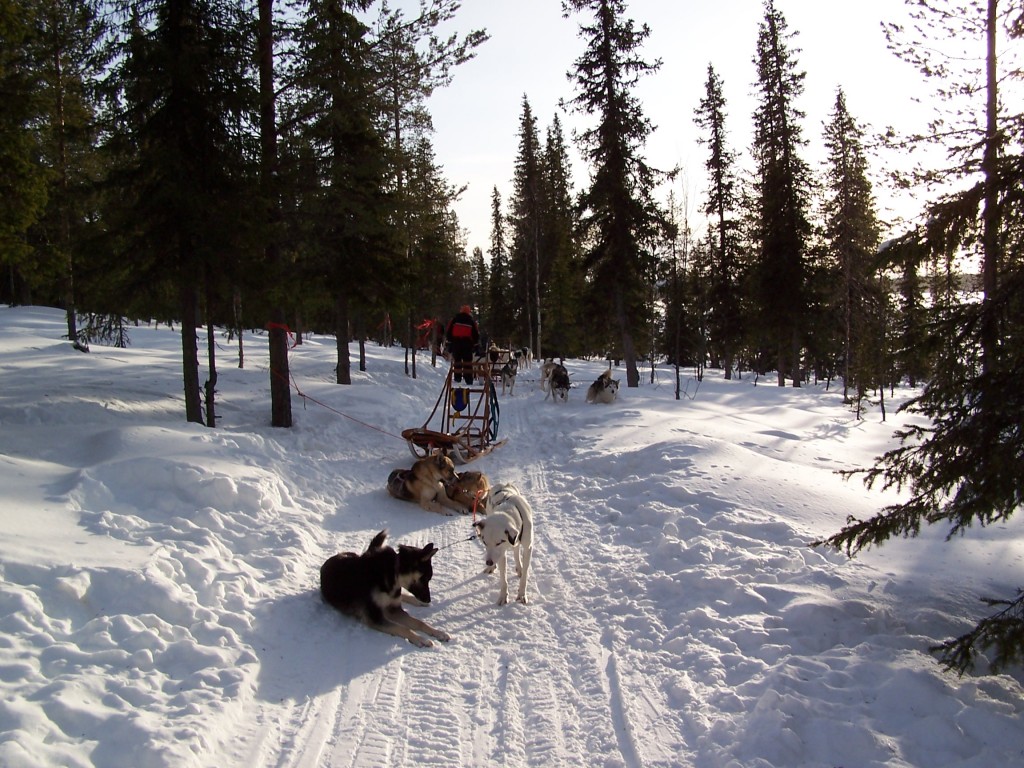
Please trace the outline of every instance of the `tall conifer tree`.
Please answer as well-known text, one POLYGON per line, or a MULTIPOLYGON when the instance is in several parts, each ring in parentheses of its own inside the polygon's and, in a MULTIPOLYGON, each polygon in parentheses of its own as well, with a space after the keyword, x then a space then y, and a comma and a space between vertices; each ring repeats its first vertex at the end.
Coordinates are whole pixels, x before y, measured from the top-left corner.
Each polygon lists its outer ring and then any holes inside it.
POLYGON ((543 218, 542 211, 543 180, 542 173, 542 155, 537 124, 527 97, 523 95, 519 130, 519 150, 516 158, 509 218, 512 239, 509 260, 513 290, 523 314, 517 318, 519 332, 529 348, 534 349, 538 331, 540 268, 543 218))
POLYGON ((186 419, 202 423, 196 339, 201 281, 222 254, 231 251, 242 221, 233 203, 240 195, 240 149, 232 128, 240 122, 239 115, 251 105, 243 74, 246 65, 237 5, 223 0, 149 0, 134 6, 135 16, 126 20, 127 52, 117 72, 131 117, 123 124, 131 131, 123 140, 137 148, 127 172, 126 219, 136 222, 133 241, 126 243, 138 269, 133 276, 140 286, 167 285, 173 294, 181 324, 186 419))
POLYGON ((796 388, 802 383, 801 359, 808 302, 807 288, 808 276, 807 262, 810 230, 808 215, 810 180, 809 169, 798 153, 805 142, 801 136, 800 121, 805 115, 796 108, 796 101, 802 93, 805 74, 797 68, 796 54, 785 18, 775 7, 774 0, 766 0, 764 21, 760 24, 755 61, 758 74, 757 86, 759 102, 754 119, 754 151, 756 166, 757 220, 756 226, 759 248, 754 277, 757 310, 769 344, 774 348, 779 385, 783 386, 788 372, 796 388))
POLYGON ((509 336, 513 332, 512 317, 513 303, 509 294, 510 279, 507 222, 500 193, 497 187, 493 187, 491 197, 491 215, 490 246, 488 252, 490 259, 490 270, 488 287, 489 297, 489 313, 486 317, 485 327, 491 336, 502 338, 509 336))
POLYGON ((829 254, 838 266, 839 274, 835 303, 842 326, 844 399, 850 400, 849 390, 852 386, 855 393, 853 400, 859 407, 869 388, 884 386, 881 376, 883 369, 878 358, 884 346, 880 327, 882 300, 874 270, 879 237, 874 201, 863 144, 863 132, 848 111, 844 91, 838 89, 831 118, 825 129, 825 145, 829 153, 826 172, 825 237, 829 254))
POLYGON ((6 269, 3 294, 12 302, 32 302, 32 288, 48 279, 50 275, 38 273, 38 266, 28 239, 28 230, 42 217, 47 201, 47 172, 37 161, 40 152, 39 139, 32 127, 38 121, 42 109, 38 99, 41 88, 39 69, 35 65, 36 27, 40 23, 36 4, 12 4, 0 14, 0 91, 5 95, 0 101, 0 166, 3 170, 0 186, 0 262, 6 269))
POLYGON ((296 81, 305 97, 297 109, 305 118, 304 138, 317 159, 320 176, 317 189, 311 191, 305 210, 313 221, 306 227, 315 264, 314 273, 322 277, 332 309, 338 356, 335 381, 340 384, 351 384, 351 365, 348 352, 352 311, 385 308, 374 299, 388 293, 390 277, 396 270, 389 241, 392 205, 384 191, 386 168, 383 142, 376 126, 375 80, 371 70, 366 27, 346 8, 352 4, 337 0, 308 0, 306 19, 298 37, 300 62, 296 81))
POLYGON ((572 103, 579 113, 597 116, 597 125, 580 133, 583 152, 591 167, 591 182, 581 195, 582 225, 587 231, 587 267, 592 271, 594 288, 613 320, 626 370, 627 387, 638 387, 637 336, 646 332, 650 310, 647 277, 652 273, 653 249, 665 219, 652 197, 657 175, 643 156, 644 144, 653 129, 633 91, 640 77, 657 70, 661 62, 649 63, 638 52, 651 31, 645 24, 639 28, 627 17, 623 0, 562 0, 563 14, 589 12, 594 20, 579 27, 588 47, 575 63, 573 75, 577 91, 572 103))
POLYGON ((541 262, 540 277, 544 307, 544 334, 538 334, 537 345, 534 351, 538 359, 555 355, 564 357, 577 356, 584 353, 577 319, 583 316, 583 303, 586 287, 575 231, 575 212, 569 155, 560 119, 556 113, 547 131, 542 166, 544 182, 542 245, 541 251, 544 257, 541 262))
MULTIPOLYGON (((925 249, 948 259, 964 251, 977 258, 984 278, 980 300, 965 301, 934 317, 930 331, 935 344, 934 366, 922 393, 903 406, 922 420, 896 433, 901 444, 883 455, 865 475, 866 482, 910 491, 905 501, 887 507, 869 520, 851 519, 841 531, 824 542, 852 554, 896 536, 915 536, 924 524, 949 524, 949 538, 966 534, 969 528, 1003 523, 1024 505, 1024 390, 1019 383, 1024 364, 1024 235, 1020 224, 1024 216, 1024 157, 1019 150, 1021 116, 1007 114, 999 101, 1001 76, 1020 77, 1018 72, 1000 73, 998 55, 1002 29, 1020 35, 1020 7, 1010 4, 1000 13, 998 0, 986 0, 984 16, 964 16, 954 3, 914 4, 915 29, 928 31, 929 38, 905 40, 898 49, 931 77, 940 77, 939 92, 955 98, 984 96, 984 104, 969 110, 959 103, 945 116, 956 122, 941 132, 957 165, 937 172, 948 181, 953 177, 968 183, 929 207, 927 223, 918 236, 905 238, 904 248, 925 249), (938 46, 928 44, 934 39, 961 41, 985 53, 983 57, 962 54, 936 61, 938 46), (980 60, 986 63, 980 71, 953 72, 954 63, 980 60)), ((980 621, 974 629, 935 648, 946 665, 962 673, 971 667, 981 651, 988 651, 992 671, 1024 661, 1024 591, 1012 598, 985 600, 998 611, 980 621)), ((937 133, 929 129, 919 140, 934 141, 937 133)))
POLYGON ((705 164, 709 180, 707 196, 702 211, 709 218, 711 267, 710 306, 710 338, 722 365, 726 379, 732 378, 735 355, 742 336, 740 312, 740 224, 738 215, 739 193, 734 153, 728 146, 726 126, 726 102, 721 79, 709 63, 705 95, 697 109, 696 122, 706 133, 700 140, 707 148, 708 154, 705 164))

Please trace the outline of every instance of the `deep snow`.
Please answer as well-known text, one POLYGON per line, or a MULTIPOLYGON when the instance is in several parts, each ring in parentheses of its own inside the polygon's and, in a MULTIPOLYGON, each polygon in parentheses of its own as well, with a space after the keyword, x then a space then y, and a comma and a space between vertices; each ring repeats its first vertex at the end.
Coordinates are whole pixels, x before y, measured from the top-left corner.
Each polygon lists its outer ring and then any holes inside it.
POLYGON ((131 329, 132 346, 75 353, 63 339, 63 314, 53 309, 0 307, 0 763, 4 766, 239 766, 689 766, 717 768, 1024 765, 1024 674, 958 678, 942 670, 925 649, 964 630, 986 611, 978 596, 1009 596, 1024 580, 1024 540, 1019 523, 978 530, 946 544, 943 529, 887 545, 853 560, 806 544, 839 528, 848 515, 869 516, 893 497, 836 476, 835 470, 863 466, 892 443, 891 432, 902 418, 855 420, 833 387, 782 388, 710 372, 692 399, 676 401, 669 368, 609 406, 585 404, 583 391, 604 363, 568 361, 576 387, 565 406, 543 401, 534 369, 523 371, 514 395, 501 400, 500 447, 471 467, 521 486, 537 512, 530 605, 495 606, 495 577, 482 575, 482 551, 465 516, 438 516, 385 494, 388 471, 412 463, 400 430, 424 423, 446 373, 421 356, 415 381, 404 374, 401 349, 368 346, 369 368, 345 388, 332 383, 334 339, 309 339, 289 356, 296 386, 320 403, 293 396, 294 428, 270 428, 265 340, 247 337, 245 370, 236 369, 231 345, 221 338, 218 428, 184 423, 178 334, 164 327, 131 329), (396 543, 437 543, 432 606, 410 610, 452 634, 452 641, 426 650, 372 631, 326 608, 316 592, 318 566, 337 550, 359 550, 384 526, 396 543))

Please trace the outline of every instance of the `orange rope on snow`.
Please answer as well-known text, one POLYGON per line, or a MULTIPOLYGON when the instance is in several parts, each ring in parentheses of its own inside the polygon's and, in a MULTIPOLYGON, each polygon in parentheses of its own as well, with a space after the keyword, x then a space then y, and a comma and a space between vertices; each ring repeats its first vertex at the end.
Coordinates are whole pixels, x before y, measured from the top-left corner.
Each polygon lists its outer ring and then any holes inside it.
MULTIPOLYGON (((304 401, 308 400, 336 414, 368 428, 389 436, 405 441, 404 437, 391 433, 383 429, 351 416, 311 396, 306 394, 301 390, 292 376, 290 384, 304 401)), ((282 379, 286 378, 277 371, 271 369, 272 374, 282 379)))

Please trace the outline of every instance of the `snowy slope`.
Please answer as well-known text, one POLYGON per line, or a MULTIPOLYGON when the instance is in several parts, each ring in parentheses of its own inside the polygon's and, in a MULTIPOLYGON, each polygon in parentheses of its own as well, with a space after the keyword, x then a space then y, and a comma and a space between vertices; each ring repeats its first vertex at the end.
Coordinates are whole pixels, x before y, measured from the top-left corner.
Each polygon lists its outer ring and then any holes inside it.
POLYGON ((290 353, 296 386, 319 403, 293 397, 294 429, 270 428, 265 342, 248 337, 245 370, 236 369, 228 343, 221 349, 218 428, 184 424, 178 334, 165 328, 133 328, 131 347, 76 354, 61 339, 63 316, 53 309, 0 308, 0 766, 267 766, 669 766, 778 768, 784 766, 1024 766, 1024 674, 959 679, 942 671, 926 647, 963 631, 984 612, 979 595, 1009 596, 1024 579, 1024 537, 1017 521, 946 543, 939 529, 854 559, 807 547, 807 541, 837 530, 848 515, 869 516, 893 498, 837 477, 834 470, 865 465, 890 444, 896 419, 855 421, 834 391, 705 378, 693 400, 676 401, 669 369, 609 406, 585 404, 584 391, 603 363, 568 361, 575 384, 567 406, 545 402, 530 369, 501 404, 501 436, 509 442, 474 464, 494 480, 518 482, 537 511, 531 604, 497 607, 495 577, 482 575, 482 552, 465 517, 442 517, 389 497, 383 487, 390 469, 412 463, 400 430, 424 423, 445 375, 421 356, 416 380, 405 377, 401 350, 368 347, 370 369, 345 388, 332 383, 334 340, 313 338, 290 353), (323 605, 316 591, 318 566, 337 550, 359 550, 385 526, 396 543, 437 544, 432 606, 410 610, 452 634, 452 642, 422 650, 354 623, 323 605))

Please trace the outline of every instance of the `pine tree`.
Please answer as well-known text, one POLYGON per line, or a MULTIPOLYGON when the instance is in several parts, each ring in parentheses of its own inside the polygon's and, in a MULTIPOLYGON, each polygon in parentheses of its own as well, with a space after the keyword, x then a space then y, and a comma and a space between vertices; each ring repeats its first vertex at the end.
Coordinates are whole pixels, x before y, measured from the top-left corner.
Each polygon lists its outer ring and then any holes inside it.
POLYGON ((28 239, 28 231, 43 215, 47 201, 48 173, 36 160, 40 152, 39 137, 32 127, 39 119, 42 109, 38 99, 41 88, 40 71, 35 65, 36 28, 39 22, 37 3, 12 2, 0 14, 0 92, 5 96, 0 101, 0 168, 4 169, 0 182, 0 263, 6 266, 5 290, 0 289, 0 296, 7 295, 9 301, 31 303, 33 289, 47 281, 50 275, 38 273, 38 263, 28 239))
POLYGON ((648 63, 640 57, 639 50, 651 31, 646 25, 637 28, 632 20, 626 18, 623 0, 562 0, 563 14, 590 12, 594 20, 579 27, 588 47, 576 62, 573 77, 578 93, 571 102, 579 113, 597 116, 598 124, 580 133, 583 152, 592 169, 590 187, 581 193, 582 222, 588 244, 586 263, 592 274, 597 300, 607 307, 618 334, 628 387, 638 387, 637 337, 648 329, 650 291, 645 278, 651 274, 652 251, 664 226, 664 217, 652 197, 657 175, 642 155, 644 144, 653 129, 632 90, 640 76, 656 71, 660 63, 648 63))
POLYGON ((518 331, 531 349, 536 348, 535 340, 538 336, 540 268, 543 218, 542 209, 543 182, 542 159, 537 123, 528 100, 524 94, 520 121, 518 154, 516 158, 509 217, 512 238, 509 257, 509 265, 512 281, 511 285, 517 306, 521 308, 521 316, 517 318, 518 331))
MULTIPOLYGON (((407 372, 415 379, 415 355, 412 356, 410 369, 408 353, 415 344, 414 311, 419 299, 416 277, 416 265, 411 263, 416 252, 424 251, 416 241, 417 233, 410 229, 412 211, 430 212, 439 201, 411 198, 408 178, 415 153, 423 148, 421 142, 433 129, 426 101, 434 91, 449 84, 455 67, 472 59, 476 48, 489 38, 484 30, 473 30, 462 36, 454 33, 446 38, 438 36, 437 29, 454 18, 461 6, 461 0, 438 0, 429 4, 421 3, 418 16, 407 20, 400 9, 393 10, 383 3, 377 23, 372 50, 378 75, 379 101, 383 105, 380 118, 390 163, 390 182, 398 210, 396 226, 403 241, 400 245, 410 263, 404 269, 404 298, 407 332, 407 372)), ((425 184, 419 187, 420 192, 438 190, 437 185, 425 184)), ((463 298, 454 305, 465 303, 463 298)))
POLYGON ((489 313, 484 316, 486 330, 492 337, 503 338, 510 336, 513 330, 512 322, 513 304, 509 289, 511 282, 510 278, 507 227, 507 218, 503 210, 501 195, 498 189, 494 186, 491 197, 491 224, 489 256, 491 265, 488 285, 489 305, 489 313))
POLYGON ((586 290, 585 271, 582 266, 575 231, 575 213, 569 155, 560 119, 556 113, 547 131, 542 163, 543 183, 542 212, 543 216, 542 237, 540 276, 544 309, 544 336, 538 335, 535 353, 537 359, 558 355, 563 357, 578 356, 585 352, 579 328, 578 318, 582 316, 583 300, 586 290))
POLYGON ((273 0, 257 0, 256 54, 258 75, 259 177, 259 203, 262 210, 262 247, 266 269, 271 281, 269 296, 268 348, 271 403, 271 425, 289 429, 292 425, 287 326, 284 305, 284 296, 280 286, 287 284, 283 279, 283 262, 280 243, 282 210, 277 114, 277 93, 275 83, 275 21, 273 11, 273 0))
POLYGON ((336 382, 340 384, 351 384, 351 365, 348 352, 352 313, 383 308, 390 286, 390 277, 395 271, 389 239, 393 206, 384 191, 386 164, 383 142, 376 126, 375 86, 366 37, 369 30, 338 0, 309 0, 297 40, 300 64, 294 78, 303 96, 296 108, 303 117, 302 135, 313 153, 320 175, 303 208, 310 220, 306 225, 312 272, 319 277, 319 288, 327 292, 337 346, 336 382))
POLYGON ((809 203, 810 176, 808 167, 798 154, 803 144, 799 122, 804 116, 796 107, 796 100, 802 93, 805 73, 797 69, 796 54, 785 18, 775 7, 774 0, 766 0, 764 21, 760 24, 755 61, 758 73, 759 104, 755 114, 754 149, 756 166, 758 255, 755 266, 755 290, 760 323, 772 340, 775 351, 779 386, 784 386, 787 372, 792 378, 793 386, 799 387, 802 379, 800 356, 808 306, 807 283, 808 279, 807 256, 810 227, 807 211, 809 203))
POLYGON ((727 141, 725 101, 722 81, 709 63, 705 94, 697 111, 696 123, 707 133, 700 141, 708 147, 708 155, 705 165, 709 178, 707 198, 701 211, 710 218, 711 240, 712 281, 710 303, 709 331, 714 348, 718 351, 726 380, 732 378, 736 350, 742 337, 739 291, 739 275, 741 255, 740 224, 737 213, 739 195, 735 153, 729 149, 727 141))
POLYGON ((119 62, 116 73, 130 117, 124 124, 130 131, 122 140, 137 148, 126 171, 124 218, 136 222, 132 240, 126 242, 135 260, 135 278, 142 285, 164 286, 174 298, 181 325, 186 420, 203 424, 196 333, 200 307, 199 292, 221 254, 232 251, 243 222, 233 203, 239 196, 241 157, 233 131, 248 106, 240 21, 235 4, 186 0, 152 0, 134 6, 135 15, 126 20, 126 54, 119 62))
POLYGON ((75 263, 81 259, 88 221, 96 214, 92 191, 101 171, 98 152, 96 86, 106 63, 101 46, 106 30, 94 3, 80 0, 47 0, 39 5, 39 22, 36 26, 35 65, 40 73, 40 90, 36 97, 41 110, 40 132, 42 161, 50 173, 47 209, 31 235, 38 244, 36 262, 45 265, 54 283, 60 286, 58 299, 66 311, 68 339, 79 349, 87 351, 85 333, 79 333, 76 315, 75 263))
POLYGON ((830 121, 825 128, 825 145, 828 150, 825 209, 825 237, 829 254, 839 268, 838 296, 833 300, 842 325, 842 347, 844 400, 856 403, 858 411, 870 388, 884 386, 877 358, 883 346, 878 321, 880 317, 881 294, 874 270, 879 234, 874 202, 863 144, 863 132, 848 111, 844 92, 839 88, 830 121), (851 401, 849 390, 852 385, 856 393, 851 401))
MULTIPOLYGON (((950 539, 976 525, 985 526, 1007 521, 1024 503, 1024 389, 1019 385, 1024 359, 1024 232, 1020 226, 1024 209, 1024 156, 1006 151, 1010 129, 1020 124, 1020 116, 1005 115, 999 108, 998 30, 1005 27, 1018 34, 1019 8, 999 13, 997 0, 987 0, 985 17, 964 16, 946 3, 916 9, 917 29, 929 29, 933 37, 980 42, 986 53, 984 70, 953 79, 950 59, 936 64, 930 57, 936 49, 913 39, 907 49, 924 70, 942 77, 942 93, 985 97, 985 107, 953 110, 954 119, 969 121, 945 132, 954 156, 961 159, 955 174, 969 183, 929 207, 927 224, 910 244, 945 258, 964 251, 978 257, 985 280, 980 301, 965 301, 932 319, 931 335, 937 341, 933 369, 922 393, 903 407, 924 421, 897 432, 900 445, 882 455, 865 474, 866 483, 909 490, 909 498, 866 520, 851 519, 841 531, 822 542, 853 554, 896 536, 916 536, 924 524, 947 523, 950 539)), ((991 650, 990 667, 993 671, 1024 661, 1024 591, 1009 600, 985 600, 1001 610, 979 622, 975 629, 936 647, 943 664, 962 673, 973 666, 980 651, 991 650)))

